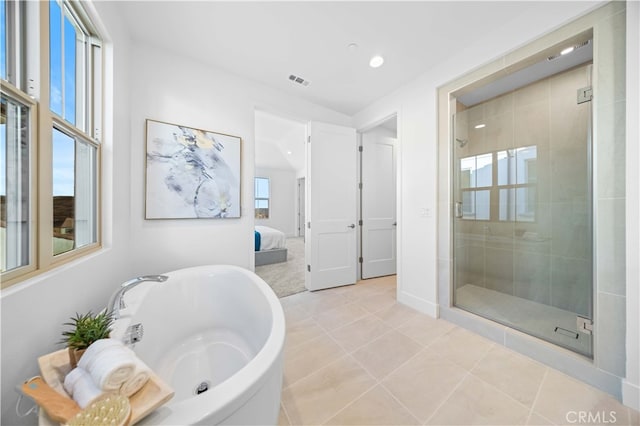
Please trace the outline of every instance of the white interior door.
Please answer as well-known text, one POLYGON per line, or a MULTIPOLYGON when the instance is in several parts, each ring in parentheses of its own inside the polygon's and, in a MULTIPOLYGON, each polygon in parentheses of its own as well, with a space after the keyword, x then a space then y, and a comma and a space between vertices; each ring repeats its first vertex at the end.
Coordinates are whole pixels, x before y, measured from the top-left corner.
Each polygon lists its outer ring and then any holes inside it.
POLYGON ((305 236, 306 221, 305 208, 305 191, 306 187, 305 178, 299 178, 298 181, 298 236, 303 237, 305 236))
POLYGON ((307 261, 306 286, 310 291, 356 283, 357 274, 356 231, 357 207, 357 146, 355 129, 322 123, 312 122, 309 126, 309 141, 307 145, 307 225, 305 247, 305 256, 307 261))
POLYGON ((395 274, 396 270, 396 160, 396 139, 372 133, 362 135, 362 171, 362 274, 363 279, 395 274))

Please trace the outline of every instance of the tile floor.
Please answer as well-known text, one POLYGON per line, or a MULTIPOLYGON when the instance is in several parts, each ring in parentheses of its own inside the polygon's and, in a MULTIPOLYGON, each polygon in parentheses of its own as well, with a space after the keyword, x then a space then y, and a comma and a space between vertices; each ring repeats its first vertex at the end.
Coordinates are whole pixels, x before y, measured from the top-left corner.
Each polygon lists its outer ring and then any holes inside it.
POLYGON ((281 299, 287 321, 287 334, 280 425, 534 425, 601 424, 640 425, 640 415, 604 393, 548 367, 443 320, 436 320, 395 302, 395 276, 359 282, 355 285, 316 292, 304 292, 281 299))

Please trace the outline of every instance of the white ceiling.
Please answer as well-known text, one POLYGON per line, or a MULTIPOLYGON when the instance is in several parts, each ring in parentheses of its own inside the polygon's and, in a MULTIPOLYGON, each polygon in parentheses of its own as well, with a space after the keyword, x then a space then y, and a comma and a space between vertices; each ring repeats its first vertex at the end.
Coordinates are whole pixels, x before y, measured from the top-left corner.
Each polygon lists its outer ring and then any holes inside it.
MULTIPOLYGON (((116 2, 132 38, 138 42, 166 49, 259 82, 347 115, 354 115, 378 99, 392 92, 448 58, 470 48, 515 18, 524 19, 532 10, 547 11, 548 3, 541 1, 310 1, 257 2, 239 1, 169 1, 147 0, 116 2), (372 55, 383 55, 385 64, 376 70, 367 65, 372 55), (291 73, 312 82, 308 87, 294 84, 289 79, 291 73), (346 46, 356 42, 359 48, 352 50, 346 46)), ((258 111, 256 115, 256 166, 303 171, 305 126, 301 123, 258 111)), ((396 121, 384 124, 391 130, 395 130, 396 121)))
POLYGON ((381 97, 397 89, 445 59, 463 50, 519 15, 526 15, 531 8, 545 8, 545 2, 457 2, 414 1, 410 2, 375 2, 365 1, 343 2, 304 2, 125 1, 117 3, 133 39, 185 55, 268 85, 348 115, 353 115, 381 97), (385 64, 375 70, 368 66, 369 59, 376 54, 384 55, 385 64), (292 83, 288 78, 292 73, 312 82, 306 87, 292 83), (354 52, 347 48, 348 43, 357 43, 359 47, 354 52))

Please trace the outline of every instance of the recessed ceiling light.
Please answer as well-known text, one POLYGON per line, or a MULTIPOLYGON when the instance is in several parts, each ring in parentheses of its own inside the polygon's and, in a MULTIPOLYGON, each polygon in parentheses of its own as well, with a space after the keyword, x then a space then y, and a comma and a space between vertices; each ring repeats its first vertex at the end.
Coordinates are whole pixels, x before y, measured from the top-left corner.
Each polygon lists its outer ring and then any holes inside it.
POLYGON ((577 50, 590 44, 592 40, 588 40, 578 44, 567 47, 560 52, 553 55, 547 58, 549 61, 557 59, 561 57, 577 50))
POLYGON ((575 46, 571 46, 564 49, 560 52, 561 55, 565 55, 572 52, 575 48, 575 46))
POLYGON ((479 124, 475 126, 475 129, 481 129, 487 126, 484 124, 479 124))
POLYGON ((287 154, 290 155, 292 154, 292 151, 287 151, 287 154))
POLYGON ((384 62, 384 58, 381 56, 377 55, 373 57, 372 57, 369 64, 372 68, 377 68, 381 66, 384 62))

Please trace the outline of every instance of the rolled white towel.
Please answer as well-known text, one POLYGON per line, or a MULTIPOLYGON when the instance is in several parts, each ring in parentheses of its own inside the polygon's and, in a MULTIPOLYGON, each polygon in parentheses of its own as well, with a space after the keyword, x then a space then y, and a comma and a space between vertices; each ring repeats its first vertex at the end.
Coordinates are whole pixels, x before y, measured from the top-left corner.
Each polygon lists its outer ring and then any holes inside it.
POLYGON ((91 404, 96 401, 104 395, 104 391, 96 385, 88 372, 81 368, 75 368, 65 377, 64 388, 73 398, 80 407, 84 409, 91 404))
POLYGON ((64 381, 63 386, 65 390, 69 395, 73 397, 73 393, 75 385, 83 376, 87 374, 85 370, 81 368, 75 368, 69 372, 65 377, 64 381))
POLYGON ((122 385, 120 389, 120 393, 128 397, 132 396, 134 394, 140 390, 147 382, 150 378, 151 369, 141 360, 137 357, 133 351, 130 352, 134 358, 135 370, 132 376, 126 381, 122 385))
POLYGON ((118 391, 123 383, 133 376, 135 369, 134 359, 128 349, 120 341, 113 339, 101 339, 89 346, 79 362, 78 366, 86 370, 91 376, 95 384, 104 391, 118 391))
POLYGON ((88 372, 90 371, 101 352, 107 349, 115 347, 120 347, 124 346, 120 341, 116 339, 107 338, 97 340, 90 345, 86 350, 79 361, 77 366, 88 372))

